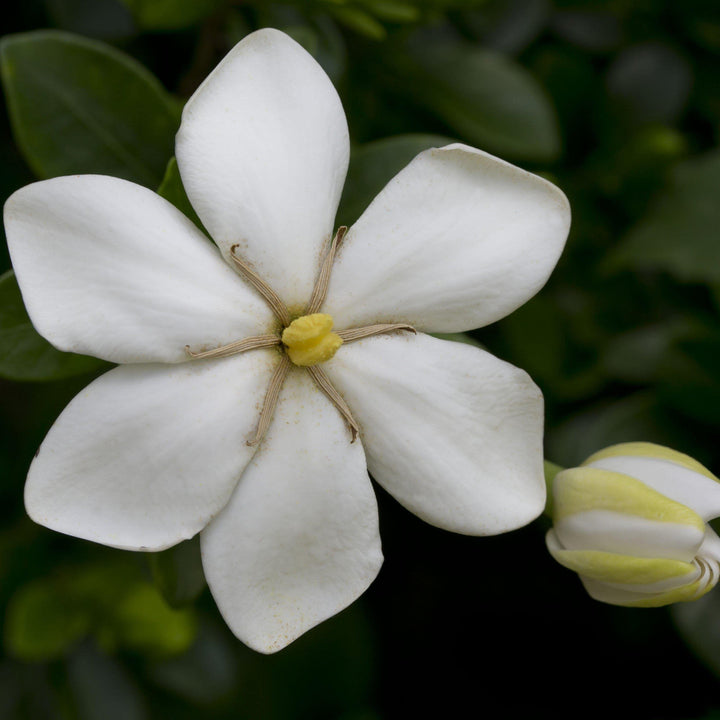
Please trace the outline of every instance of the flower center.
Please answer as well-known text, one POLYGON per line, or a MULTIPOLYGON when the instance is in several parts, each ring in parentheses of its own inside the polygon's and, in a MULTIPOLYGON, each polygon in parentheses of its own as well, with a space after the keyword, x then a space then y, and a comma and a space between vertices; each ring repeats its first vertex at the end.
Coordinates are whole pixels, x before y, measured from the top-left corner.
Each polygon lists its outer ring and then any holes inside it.
POLYGON ((209 350, 194 351, 188 346, 184 347, 188 356, 194 359, 222 358, 257 349, 285 345, 285 350, 276 366, 268 386, 255 435, 247 444, 253 446, 259 444, 270 425, 283 383, 292 365, 304 367, 315 383, 341 414, 350 429, 353 443, 358 434, 359 428, 342 396, 336 390, 319 364, 331 359, 343 343, 350 343, 372 336, 400 331, 416 332, 413 327, 405 323, 376 324, 333 332, 333 319, 331 315, 318 312, 325 300, 335 254, 347 231, 347 227, 343 226, 338 229, 322 261, 318 276, 304 315, 291 321, 290 311, 275 291, 235 252, 237 245, 231 246, 230 257, 244 279, 264 298, 284 329, 282 335, 272 334, 249 337, 209 350))
POLYGON ((285 328, 282 334, 282 342, 287 348, 287 355, 295 365, 306 367, 312 366, 331 359, 344 341, 340 336, 332 332, 333 318, 329 314, 319 313, 308 314, 293 320, 289 326, 285 328))

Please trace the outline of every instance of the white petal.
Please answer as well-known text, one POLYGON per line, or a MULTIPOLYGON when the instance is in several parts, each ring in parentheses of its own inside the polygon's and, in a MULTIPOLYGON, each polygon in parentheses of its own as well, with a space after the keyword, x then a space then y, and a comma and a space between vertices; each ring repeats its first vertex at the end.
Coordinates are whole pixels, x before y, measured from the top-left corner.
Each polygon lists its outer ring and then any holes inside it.
POLYGON ((324 71, 300 45, 278 30, 264 29, 247 36, 230 52, 186 104, 176 143, 176 154, 184 184, 192 205, 225 255, 236 242, 240 253, 290 306, 304 307, 310 296, 319 265, 322 246, 329 240, 347 169, 349 150, 347 125, 339 97, 324 71))
POLYGON ((150 190, 124 180, 103 176, 86 175, 57 178, 29 185, 13 194, 5 205, 4 217, 11 257, 28 312, 37 330, 59 349, 92 355, 114 362, 175 362, 186 360, 185 345, 214 347, 250 335, 263 333, 272 319, 262 300, 228 267, 212 244, 176 208, 150 190))
POLYGON ((695 511, 704 521, 720 516, 720 483, 712 478, 666 459, 628 455, 619 455, 600 458, 589 463, 589 467, 596 467, 626 474, 637 479, 673 500, 683 504, 695 511))
POLYGON ((591 510, 566 516, 555 523, 555 531, 564 548, 570 550, 594 550, 638 557, 655 558, 667 558, 689 562, 695 557, 705 537, 705 532, 694 526, 672 522, 663 522, 606 510, 591 510))
POLYGON ((544 285, 563 249, 570 222, 569 205, 563 193, 549 182, 473 148, 457 144, 422 152, 384 188, 347 235, 336 259, 325 307, 340 328, 383 322, 407 322, 427 332, 460 332, 492 323, 522 305, 544 285))
POLYGON ((698 556, 720 562, 720 537, 708 526, 706 529, 705 537, 701 546, 698 552, 698 556))
POLYGON ((350 434, 337 410, 319 393, 306 373, 294 370, 285 383, 271 428, 224 511, 201 534, 203 564, 210 589, 224 618, 235 634, 252 648, 267 653, 277 651, 320 622, 332 616, 355 600, 375 578, 382 562, 375 497, 366 470, 364 454, 360 442, 350 443, 350 434))
POLYGON ((370 471, 377 481, 411 511, 430 523, 455 532, 481 535, 498 533, 522 526, 538 516, 545 504, 542 454, 543 404, 541 393, 525 372, 470 345, 439 340, 422 334, 375 336, 341 348, 332 360, 324 365, 333 383, 346 400, 360 426, 370 471))
POLYGON ((221 360, 206 360, 174 365, 133 365, 117 368, 100 377, 74 398, 52 427, 31 466, 25 491, 26 510, 35 521, 60 532, 116 547, 138 550, 159 550, 195 535, 226 504, 243 470, 255 451, 246 444, 257 426, 258 411, 276 356, 266 349, 221 360))

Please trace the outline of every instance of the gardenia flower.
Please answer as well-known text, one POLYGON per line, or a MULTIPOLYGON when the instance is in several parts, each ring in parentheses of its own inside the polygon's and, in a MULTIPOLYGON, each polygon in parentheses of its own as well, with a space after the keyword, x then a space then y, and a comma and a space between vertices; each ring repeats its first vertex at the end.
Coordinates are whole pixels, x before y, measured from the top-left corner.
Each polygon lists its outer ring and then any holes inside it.
POLYGON ((273 652, 354 601, 375 578, 382 561, 376 502, 367 471, 409 510, 438 527, 466 534, 495 534, 522 526, 537 516, 544 506, 541 393, 524 372, 473 346, 437 339, 425 333, 462 331, 492 323, 521 305, 545 283, 561 252, 569 226, 568 201, 554 185, 475 149, 457 144, 421 153, 386 186, 351 230, 332 231, 349 157, 348 127, 335 89, 314 59, 286 35, 272 29, 250 34, 233 49, 185 105, 175 153, 188 196, 216 246, 173 206, 143 186, 105 176, 63 177, 33 184, 16 192, 6 203, 5 222, 14 266, 30 317, 38 331, 58 348, 122 364, 90 384, 70 404, 50 430, 30 468, 24 499, 33 520, 61 532, 124 549, 160 550, 200 533, 204 571, 221 613, 237 636, 256 650, 273 652))
POLYGON ((579 573, 584 586, 593 598, 616 605, 650 607, 697 599, 714 587, 720 576, 720 539, 706 522, 720 515, 720 481, 702 465, 686 455, 658 445, 638 442, 615 445, 593 455, 581 466, 560 472, 553 481, 553 528, 547 535, 547 546, 554 558, 563 565, 579 573))

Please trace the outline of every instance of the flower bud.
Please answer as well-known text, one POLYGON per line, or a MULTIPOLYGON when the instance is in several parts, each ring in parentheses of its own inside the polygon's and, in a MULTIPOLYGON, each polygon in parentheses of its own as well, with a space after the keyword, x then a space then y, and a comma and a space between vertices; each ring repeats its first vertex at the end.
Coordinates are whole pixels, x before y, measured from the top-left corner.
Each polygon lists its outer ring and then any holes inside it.
POLYGON ((720 481, 702 465, 686 455, 658 445, 638 442, 612 446, 593 455, 580 466, 559 472, 553 482, 553 527, 545 537, 549 551, 558 562, 578 573, 586 589, 594 599, 617 605, 641 607, 655 607, 671 603, 697 599, 713 587, 720 576, 720 539, 706 522, 720 515, 720 481))

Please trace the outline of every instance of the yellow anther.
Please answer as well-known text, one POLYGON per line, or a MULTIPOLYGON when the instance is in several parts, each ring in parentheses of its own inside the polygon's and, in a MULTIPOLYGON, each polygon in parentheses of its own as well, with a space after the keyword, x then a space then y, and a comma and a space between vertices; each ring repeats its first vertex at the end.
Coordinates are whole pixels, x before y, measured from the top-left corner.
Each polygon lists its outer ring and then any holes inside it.
POLYGON ((294 364, 300 366, 312 366, 331 359, 344 341, 336 334, 331 332, 333 325, 333 318, 329 314, 315 313, 297 318, 283 331, 282 341, 287 347, 287 355, 294 364))

